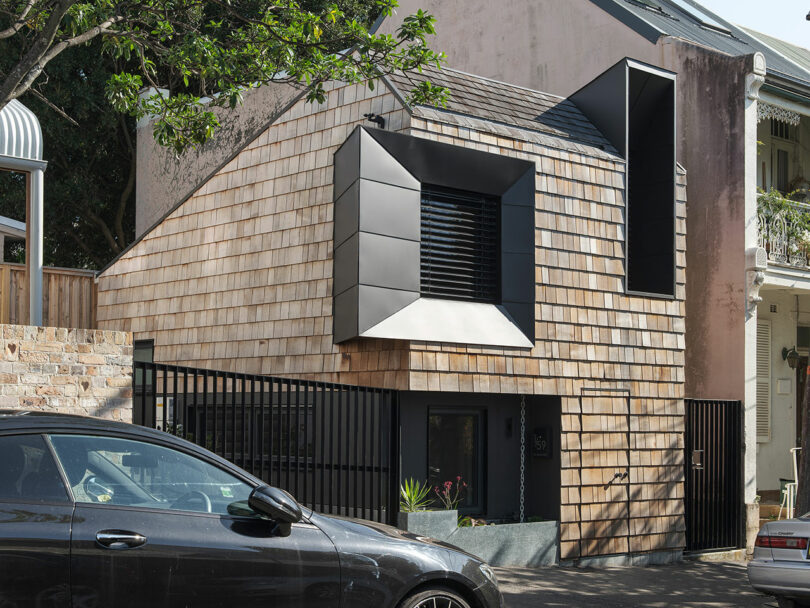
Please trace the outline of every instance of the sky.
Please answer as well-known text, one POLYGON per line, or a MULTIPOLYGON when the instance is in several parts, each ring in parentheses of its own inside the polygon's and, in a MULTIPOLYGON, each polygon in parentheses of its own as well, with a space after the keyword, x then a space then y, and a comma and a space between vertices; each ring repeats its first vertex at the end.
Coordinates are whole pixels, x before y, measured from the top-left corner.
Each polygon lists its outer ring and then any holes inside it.
POLYGON ((810 21, 806 21, 806 16, 810 10, 810 0, 697 0, 700 4, 726 20, 738 25, 744 26, 792 43, 810 49, 810 21))

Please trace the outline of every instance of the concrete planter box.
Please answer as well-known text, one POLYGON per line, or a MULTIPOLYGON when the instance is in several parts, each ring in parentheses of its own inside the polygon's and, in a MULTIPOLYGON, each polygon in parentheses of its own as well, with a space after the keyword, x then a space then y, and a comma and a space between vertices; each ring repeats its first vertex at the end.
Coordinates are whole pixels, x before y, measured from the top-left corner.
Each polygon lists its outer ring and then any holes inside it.
POLYGON ((457 523, 458 515, 456 510, 449 511, 445 510, 399 514, 398 524, 401 529, 449 543, 467 552, 477 556, 493 566, 518 566, 531 567, 557 564, 559 551, 559 524, 554 521, 493 525, 458 528, 457 523))
POLYGON ((542 522, 518 523, 457 528, 445 541, 479 557, 493 566, 515 566, 532 567, 558 564, 558 521, 542 522))
POLYGON ((442 540, 452 534, 457 528, 458 514, 457 510, 438 510, 434 511, 423 511, 408 513, 399 512, 398 517, 398 528, 423 536, 427 536, 438 540, 442 540))

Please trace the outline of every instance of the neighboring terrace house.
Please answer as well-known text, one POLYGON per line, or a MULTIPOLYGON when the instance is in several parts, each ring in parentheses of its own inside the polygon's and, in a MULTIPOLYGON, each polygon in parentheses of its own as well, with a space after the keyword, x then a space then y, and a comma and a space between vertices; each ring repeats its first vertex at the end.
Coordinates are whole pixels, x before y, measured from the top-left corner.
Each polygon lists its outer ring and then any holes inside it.
MULTIPOLYGON (((154 361, 205 368, 381 387, 400 391, 401 476, 438 482, 460 475, 470 484, 461 510, 498 521, 535 518, 559 521, 559 550, 562 560, 634 554, 666 560, 678 559, 684 546, 684 378, 685 174, 674 161, 674 76, 626 61, 621 66, 628 78, 649 80, 658 94, 639 105, 643 112, 615 119, 633 122, 634 143, 649 162, 628 195, 628 163, 570 100, 448 69, 425 71, 432 81, 450 87, 452 98, 446 108, 408 106, 402 94, 411 88, 405 77, 386 78, 371 91, 362 85, 330 86, 325 103, 312 105, 299 98, 165 214, 98 277, 99 327, 130 330, 154 361), (639 227, 649 218, 660 225, 652 244, 639 227), (672 269, 661 282, 657 267, 672 269), (643 138, 648 130, 662 139, 643 138)), ((626 107, 625 90, 605 92, 617 108, 626 107)))
POLYGON ((762 193, 757 210, 758 241, 753 242, 752 235, 747 235, 749 247, 758 246, 760 258, 768 261, 756 267, 762 272, 755 280, 760 283, 755 342, 748 341, 747 348, 756 344, 756 358, 749 371, 756 379, 757 484, 765 500, 780 502, 779 492, 796 477, 793 454, 802 443, 802 401, 806 386, 806 373, 810 343, 810 267, 807 262, 810 249, 810 124, 810 51, 748 29, 749 34, 792 63, 794 67, 792 75, 768 70, 758 93, 756 141, 756 188, 762 193))
MULTIPOLYGON (((726 420, 712 432, 712 445, 698 445, 700 430, 693 426, 696 451, 689 470, 696 489, 709 482, 708 491, 726 502, 745 502, 749 547, 760 524, 756 496, 778 495, 780 479, 794 477, 790 449, 795 446, 797 379, 781 356, 783 346, 807 349, 804 329, 797 337, 794 325, 806 323, 800 313, 804 270, 776 271, 772 255, 762 292, 766 304, 756 305, 757 186, 791 188, 806 183, 804 126, 807 96, 807 52, 738 28, 691 0, 569 0, 562 5, 556 0, 515 0, 498 4, 482 0, 402 0, 401 15, 421 7, 437 16, 436 47, 444 51, 453 67, 569 97, 626 56, 677 73, 678 160, 687 168, 689 209, 687 263, 685 397, 716 408, 732 404, 744 410, 744 490, 742 498, 720 486, 722 463, 700 460, 740 430, 726 420), (793 321, 784 325, 774 319, 769 340, 763 321, 776 314, 793 321), (772 343, 770 367, 762 361, 765 345, 758 348, 758 344, 772 343), (712 470, 715 482, 705 480, 712 470)), ((688 549, 726 546, 724 540, 712 536, 712 526, 693 527, 688 549)), ((396 17, 381 25, 384 32, 396 26, 396 17)), ((607 135, 611 126, 600 126, 607 135)))

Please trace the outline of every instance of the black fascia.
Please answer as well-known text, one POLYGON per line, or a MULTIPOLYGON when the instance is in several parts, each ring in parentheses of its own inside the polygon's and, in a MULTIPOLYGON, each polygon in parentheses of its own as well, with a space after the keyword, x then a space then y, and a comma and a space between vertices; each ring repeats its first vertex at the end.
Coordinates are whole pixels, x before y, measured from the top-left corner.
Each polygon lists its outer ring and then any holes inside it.
MULTIPOLYGON (((534 171, 535 166, 533 162, 434 141, 408 135, 372 128, 363 127, 369 134, 415 177, 423 184, 501 197, 523 176, 530 171, 534 171)), ((533 195, 525 198, 525 204, 533 206, 534 199, 533 195)))

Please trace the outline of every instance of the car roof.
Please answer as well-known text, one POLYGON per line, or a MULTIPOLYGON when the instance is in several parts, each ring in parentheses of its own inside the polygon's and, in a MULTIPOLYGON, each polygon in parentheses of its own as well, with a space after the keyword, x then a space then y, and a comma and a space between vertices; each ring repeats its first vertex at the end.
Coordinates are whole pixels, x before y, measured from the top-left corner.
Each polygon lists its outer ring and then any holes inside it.
POLYGON ((144 430, 148 433, 159 433, 161 432, 137 425, 112 420, 79 415, 33 410, 22 410, 0 409, 0 430, 23 429, 37 429, 66 428, 104 430, 139 433, 144 430))

